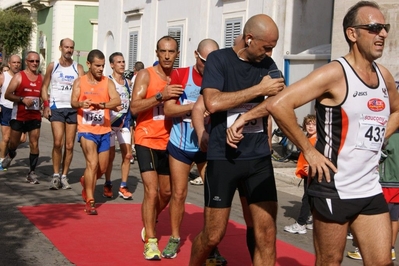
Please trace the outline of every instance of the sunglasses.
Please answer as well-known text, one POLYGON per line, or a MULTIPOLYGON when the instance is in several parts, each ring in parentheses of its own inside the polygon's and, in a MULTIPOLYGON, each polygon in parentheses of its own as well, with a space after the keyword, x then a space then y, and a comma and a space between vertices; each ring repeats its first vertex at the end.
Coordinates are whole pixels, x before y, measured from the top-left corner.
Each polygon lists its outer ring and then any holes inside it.
POLYGON ((350 27, 356 28, 368 30, 370 32, 377 34, 379 34, 384 28, 387 33, 388 33, 390 29, 390 24, 386 24, 374 23, 376 24, 358 25, 352 26, 350 27))
POLYGON ((206 60, 206 59, 202 57, 200 53, 197 51, 196 52, 198 56, 202 62, 203 63, 205 64, 206 60))
POLYGON ((28 62, 32 63, 36 62, 34 63, 40 63, 40 60, 27 60, 28 62))

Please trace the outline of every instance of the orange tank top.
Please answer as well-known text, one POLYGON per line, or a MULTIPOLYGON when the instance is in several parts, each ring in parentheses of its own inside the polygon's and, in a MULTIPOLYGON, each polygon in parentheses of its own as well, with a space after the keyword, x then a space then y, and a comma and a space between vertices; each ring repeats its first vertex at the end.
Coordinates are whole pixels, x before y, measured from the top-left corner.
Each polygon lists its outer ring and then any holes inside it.
MULTIPOLYGON (((167 144, 169 139, 169 135, 172 124, 172 120, 169 118, 165 118, 163 107, 164 108, 163 102, 158 104, 158 105, 154 107, 139 113, 137 117, 137 122, 135 132, 135 143, 152 149, 162 150, 166 150, 167 144)), ((150 77, 149 84, 147 90, 146 98, 152 97, 158 92, 162 91, 165 86, 166 86, 167 82, 160 78, 153 67, 146 68, 149 73, 150 77)))
MULTIPOLYGON (((109 109, 95 109, 91 107, 87 109, 79 108, 77 112, 78 132, 83 132, 95 134, 100 135, 105 134, 111 131, 110 120, 110 113, 109 109)), ((95 85, 89 84, 86 74, 80 78, 80 92, 79 101, 83 101, 89 99, 96 103, 103 102, 107 103, 110 99, 108 89, 108 78, 103 76, 101 81, 95 85)))

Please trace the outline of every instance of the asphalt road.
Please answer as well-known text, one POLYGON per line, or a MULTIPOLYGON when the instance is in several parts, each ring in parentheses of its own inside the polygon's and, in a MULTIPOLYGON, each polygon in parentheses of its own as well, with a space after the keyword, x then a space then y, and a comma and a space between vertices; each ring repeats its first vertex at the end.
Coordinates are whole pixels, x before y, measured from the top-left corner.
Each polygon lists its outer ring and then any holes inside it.
MULTIPOLYGON (((52 140, 51 128, 49 122, 44 119, 42 125, 40 144, 40 156, 36 172, 39 176, 40 184, 34 185, 24 182, 28 169, 28 160, 29 152, 28 143, 21 144, 17 151, 17 155, 8 170, 0 172, 0 266, 7 265, 29 266, 58 265, 72 265, 45 236, 18 211, 17 206, 26 206, 53 203, 82 203, 80 194, 81 190, 79 179, 85 168, 85 161, 79 144, 75 145, 74 157, 68 178, 73 189, 52 191, 48 189, 52 173, 52 164, 51 160, 52 140)), ((295 235, 283 231, 284 226, 294 223, 299 212, 303 187, 298 187, 293 174, 295 163, 291 162, 274 164, 278 191, 279 205, 277 224, 278 231, 277 238, 314 254, 311 231, 304 235, 295 235)), ((121 198, 105 199, 101 195, 104 178, 98 181, 95 196, 97 203, 141 203, 143 196, 143 188, 137 164, 131 165, 128 183, 130 190, 134 192, 134 201, 126 201, 121 198)), ((187 201, 202 207, 203 204, 203 187, 190 185, 187 201)), ((113 175, 114 187, 114 195, 117 195, 117 185, 120 181, 120 167, 121 155, 117 154, 114 165, 113 175)), ((235 197, 230 218, 238 222, 244 223, 241 211, 241 207, 238 197, 235 197)), ((342 265, 362 265, 362 262, 345 258, 342 265)), ((351 241, 347 241, 347 250, 352 250, 351 241)), ((100 213, 97 219, 102 219, 100 213)), ((52 219, 51 215, 48 219, 52 219)))

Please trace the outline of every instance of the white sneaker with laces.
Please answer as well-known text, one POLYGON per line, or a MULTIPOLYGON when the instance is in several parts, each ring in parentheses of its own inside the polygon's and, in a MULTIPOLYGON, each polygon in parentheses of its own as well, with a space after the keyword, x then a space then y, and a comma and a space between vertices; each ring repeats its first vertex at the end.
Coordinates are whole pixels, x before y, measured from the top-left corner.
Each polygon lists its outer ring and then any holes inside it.
POLYGON ((284 229, 284 231, 291 233, 298 234, 306 234, 307 232, 306 225, 301 225, 296 222, 295 223, 289 226, 285 226, 284 229))

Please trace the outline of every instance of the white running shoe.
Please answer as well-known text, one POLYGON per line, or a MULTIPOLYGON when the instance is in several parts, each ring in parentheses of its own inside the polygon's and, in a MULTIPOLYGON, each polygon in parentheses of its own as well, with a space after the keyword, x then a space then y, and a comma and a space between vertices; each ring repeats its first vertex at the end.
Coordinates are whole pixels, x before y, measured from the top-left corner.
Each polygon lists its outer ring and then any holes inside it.
POLYGON ((295 234, 306 234, 307 232, 306 225, 301 225, 296 222, 294 224, 287 226, 284 227, 284 231, 295 234))

